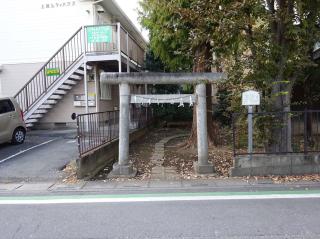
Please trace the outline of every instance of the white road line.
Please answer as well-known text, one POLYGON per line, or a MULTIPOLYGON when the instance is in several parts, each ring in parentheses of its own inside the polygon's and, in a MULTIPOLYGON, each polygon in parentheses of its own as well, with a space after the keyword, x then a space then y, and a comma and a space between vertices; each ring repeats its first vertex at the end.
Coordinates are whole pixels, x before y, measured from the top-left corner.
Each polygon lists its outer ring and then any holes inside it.
POLYGON ((99 197, 95 198, 94 197, 90 198, 55 198, 45 197, 41 199, 19 199, 18 197, 15 199, 10 199, 0 198, 0 205, 23 205, 58 204, 77 204, 100 203, 123 203, 146 202, 159 202, 182 201, 206 201, 229 200, 247 200, 270 199, 299 199, 316 198, 320 198, 320 194, 286 194, 288 195, 280 194, 276 194, 272 195, 234 195, 226 196, 176 196, 143 197, 113 198, 107 197, 103 198, 99 197))
POLYGON ((0 163, 2 163, 21 154, 33 149, 49 143, 55 140, 55 139, 51 140, 50 140, 34 146, 27 149, 21 151, 2 160, 1 159, 0 163))

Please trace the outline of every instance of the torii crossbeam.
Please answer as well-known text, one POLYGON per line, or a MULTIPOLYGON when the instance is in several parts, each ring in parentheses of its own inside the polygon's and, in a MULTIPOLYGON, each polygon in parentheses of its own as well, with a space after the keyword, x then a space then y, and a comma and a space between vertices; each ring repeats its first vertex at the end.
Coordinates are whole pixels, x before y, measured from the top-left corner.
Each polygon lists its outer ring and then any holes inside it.
POLYGON ((120 177, 134 177, 137 171, 134 169, 129 160, 129 105, 131 101, 130 88, 129 84, 192 84, 196 85, 195 95, 197 122, 197 139, 198 161, 195 165, 195 171, 199 174, 210 174, 214 172, 214 166, 208 162, 207 124, 206 93, 206 84, 211 84, 216 82, 225 78, 224 73, 154 73, 148 72, 146 73, 101 73, 100 79, 108 84, 119 84, 120 106, 119 133, 119 158, 117 163, 113 165, 111 176, 120 177))

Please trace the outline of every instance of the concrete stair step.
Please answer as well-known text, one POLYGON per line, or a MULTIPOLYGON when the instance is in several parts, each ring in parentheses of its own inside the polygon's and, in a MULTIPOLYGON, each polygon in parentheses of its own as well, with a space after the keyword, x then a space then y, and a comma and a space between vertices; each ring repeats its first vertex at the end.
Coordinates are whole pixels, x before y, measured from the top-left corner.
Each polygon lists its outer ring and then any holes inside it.
POLYGON ((83 76, 84 74, 84 70, 83 70, 79 68, 80 69, 78 69, 73 73, 75 74, 83 76))
POLYGON ((59 89, 60 90, 71 90, 72 88, 72 86, 64 84, 60 86, 59 89))
POLYGON ((39 109, 35 111, 34 114, 45 114, 49 111, 44 109, 43 109, 39 109))
MULTIPOLYGON (((93 66, 87 64, 87 66, 86 64, 87 68, 86 66, 87 70, 92 70, 93 68, 93 66)), ((78 68, 82 70, 84 69, 83 65, 78 68)))
POLYGON ((26 125, 27 124, 30 123, 35 123, 39 121, 39 119, 27 118, 29 119, 25 120, 26 125))
POLYGON ((53 107, 53 105, 51 104, 44 104, 39 107, 40 110, 45 109, 52 109, 53 107))
POLYGON ((55 95, 51 95, 49 98, 50 100, 53 99, 53 100, 62 99, 63 98, 62 95, 58 95, 54 94, 55 95))
POLYGON ((49 99, 45 101, 44 104, 45 105, 53 105, 57 104, 58 101, 54 99, 49 99))
POLYGON ((71 85, 72 86, 77 84, 77 82, 73 80, 67 80, 63 83, 66 85, 71 85))
POLYGON ((39 119, 43 117, 45 115, 41 114, 33 114, 28 118, 31 119, 39 119))
POLYGON ((52 94, 57 95, 64 95, 68 93, 67 91, 58 89, 59 90, 57 90, 52 94))
POLYGON ((76 74, 74 74, 70 76, 69 79, 73 80, 77 80, 78 81, 83 79, 83 76, 80 76, 76 74))

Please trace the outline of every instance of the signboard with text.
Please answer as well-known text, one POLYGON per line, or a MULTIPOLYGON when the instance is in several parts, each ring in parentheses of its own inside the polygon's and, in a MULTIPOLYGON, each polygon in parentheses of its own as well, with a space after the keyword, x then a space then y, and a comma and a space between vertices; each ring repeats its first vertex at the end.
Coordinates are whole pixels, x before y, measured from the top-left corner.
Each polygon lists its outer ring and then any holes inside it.
POLYGON ((260 105, 260 96, 259 92, 253 90, 249 90, 247 91, 242 93, 242 105, 245 106, 251 106, 260 105))
POLYGON ((87 39, 88 43, 108 43, 112 42, 112 27, 110 26, 91 26, 86 28, 87 34, 87 39))
POLYGON ((46 76, 59 76, 60 74, 60 69, 58 68, 47 68, 46 71, 46 76))

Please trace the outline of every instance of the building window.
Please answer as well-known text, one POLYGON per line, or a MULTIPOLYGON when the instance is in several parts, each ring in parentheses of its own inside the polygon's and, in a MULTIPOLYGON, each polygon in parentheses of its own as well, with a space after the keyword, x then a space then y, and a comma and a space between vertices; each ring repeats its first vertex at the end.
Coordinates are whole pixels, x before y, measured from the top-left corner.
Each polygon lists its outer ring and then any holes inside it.
POLYGON ((107 82, 101 82, 100 80, 100 99, 103 100, 112 100, 112 90, 111 85, 107 84, 105 83, 107 82))

